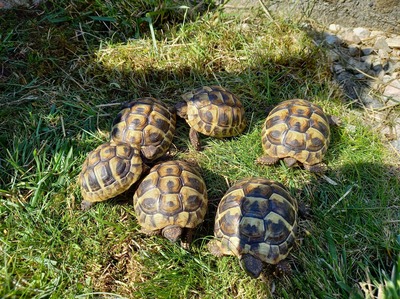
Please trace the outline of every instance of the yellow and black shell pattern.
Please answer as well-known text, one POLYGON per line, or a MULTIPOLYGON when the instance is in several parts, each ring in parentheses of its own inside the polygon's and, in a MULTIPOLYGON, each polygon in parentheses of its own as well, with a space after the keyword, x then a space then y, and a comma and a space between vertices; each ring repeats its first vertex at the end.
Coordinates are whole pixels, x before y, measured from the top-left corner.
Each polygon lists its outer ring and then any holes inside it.
POLYGON ((168 150, 172 142, 175 133, 176 123, 176 113, 171 110, 166 104, 157 99, 149 97, 140 98, 127 104, 125 108, 119 112, 113 122, 111 133, 111 140, 117 142, 124 142, 131 145, 136 144, 140 145, 142 154, 150 161, 154 160, 164 155, 168 150))
POLYGON ((207 210, 208 199, 206 186, 204 181, 199 172, 189 164, 183 161, 169 161, 160 163, 154 166, 140 184, 133 197, 134 209, 139 223, 144 230, 149 231, 155 231, 160 230, 170 225, 176 225, 182 228, 194 228, 203 221, 207 210))
POLYGON ((298 214, 298 208, 297 201, 291 197, 282 184, 264 178, 254 177, 237 181, 226 193, 221 200, 218 207, 215 221, 214 232, 221 253, 227 255, 234 255, 240 258, 243 254, 250 254, 262 261, 271 264, 275 264, 287 257, 295 242, 295 236, 297 228, 298 214))
POLYGON ((284 158, 288 157, 293 158, 302 163, 308 165, 313 165, 321 162, 328 148, 330 141, 330 130, 329 121, 326 115, 320 106, 305 100, 298 99, 284 101, 275 107, 269 114, 264 123, 262 131, 262 146, 264 151, 268 156, 280 158, 284 158))
POLYGON ((81 192, 84 200, 88 202, 100 202, 114 197, 122 193, 131 187, 139 179, 142 174, 144 165, 143 165, 138 146, 132 146, 122 143, 110 143, 109 142, 101 145, 89 153, 83 164, 82 169, 78 177, 78 182, 81 188, 81 192))
POLYGON ((241 102, 233 93, 222 87, 218 86, 205 86, 187 93, 182 96, 187 103, 187 116, 186 120, 190 127, 196 131, 208 136, 218 137, 219 138, 237 136, 243 131, 246 125, 244 108, 241 102))

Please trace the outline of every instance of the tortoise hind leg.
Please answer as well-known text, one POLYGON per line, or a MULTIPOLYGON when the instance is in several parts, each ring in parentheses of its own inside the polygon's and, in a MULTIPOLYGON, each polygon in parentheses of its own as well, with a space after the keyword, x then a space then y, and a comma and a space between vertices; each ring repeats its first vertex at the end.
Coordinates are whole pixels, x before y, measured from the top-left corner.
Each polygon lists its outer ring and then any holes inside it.
POLYGON ((304 168, 309 171, 311 172, 318 173, 323 173, 327 171, 327 166, 326 164, 321 162, 313 165, 303 164, 304 168))

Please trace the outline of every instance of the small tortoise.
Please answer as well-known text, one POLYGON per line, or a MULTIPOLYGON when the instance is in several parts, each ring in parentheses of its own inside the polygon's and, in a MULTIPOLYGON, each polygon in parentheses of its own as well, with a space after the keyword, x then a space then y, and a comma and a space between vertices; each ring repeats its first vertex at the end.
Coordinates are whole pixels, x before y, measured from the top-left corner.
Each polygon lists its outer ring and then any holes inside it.
POLYGON ((170 241, 174 242, 181 238, 183 247, 188 247, 191 241, 193 229, 202 222, 206 213, 208 203, 206 186, 199 172, 189 164, 183 161, 166 161, 158 164, 154 166, 140 184, 133 197, 134 207, 138 222, 141 226, 143 232, 150 235, 161 234, 170 241))
POLYGON ((244 129, 246 125, 244 108, 238 98, 232 93, 223 87, 217 86, 205 86, 190 92, 186 93, 181 97, 185 100, 175 105, 178 116, 184 118, 191 128, 189 136, 192 144, 197 150, 201 149, 198 134, 198 132, 208 136, 220 138, 236 136, 240 134, 244 129))
POLYGON ((295 242, 296 233, 298 222, 298 205, 296 200, 290 196, 282 184, 263 178, 254 177, 237 181, 225 194, 219 203, 215 219, 214 234, 216 239, 209 242, 208 247, 212 254, 217 256, 228 255, 235 255, 240 259, 241 265, 248 274, 255 278, 259 276, 263 268, 263 263, 274 265, 284 269, 288 267, 283 260, 287 257, 295 242))
POLYGON ((256 161, 261 164, 271 165, 283 158, 286 165, 289 167, 293 166, 300 162, 305 169, 314 172, 325 172, 327 167, 322 161, 330 142, 330 123, 334 123, 330 117, 326 116, 321 107, 308 101, 300 99, 293 99, 284 101, 275 107, 269 114, 264 123, 262 130, 262 145, 265 155, 256 161))
POLYGON ((83 199, 81 206, 83 210, 86 210, 95 203, 112 198, 128 190, 141 176, 146 167, 143 163, 140 155, 139 146, 132 146, 122 143, 104 143, 88 154, 78 178, 78 182, 81 188, 83 199))
POLYGON ((127 104, 124 109, 120 111, 114 120, 111 132, 111 140, 117 142, 122 142, 130 144, 139 144, 143 155, 148 161, 152 161, 164 155, 168 150, 171 144, 175 132, 176 122, 176 113, 161 101, 151 97, 140 98, 127 104))

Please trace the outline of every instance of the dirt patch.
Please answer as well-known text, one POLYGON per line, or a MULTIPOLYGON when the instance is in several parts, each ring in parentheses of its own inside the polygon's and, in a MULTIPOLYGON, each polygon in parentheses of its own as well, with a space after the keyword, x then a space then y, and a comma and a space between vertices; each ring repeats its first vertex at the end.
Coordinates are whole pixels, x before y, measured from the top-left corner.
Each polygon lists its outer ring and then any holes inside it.
MULTIPOLYGON (((275 0, 265 1, 263 2, 268 10, 275 14, 280 14, 287 17, 296 14, 301 14, 316 20, 326 25, 333 23, 340 24, 347 27, 367 27, 371 29, 383 30, 387 31, 396 32, 400 32, 400 1, 396 0, 304 0, 300 1, 296 0, 275 0)), ((260 1, 256 0, 230 0, 226 5, 229 10, 235 7, 240 7, 240 9, 248 9, 260 6, 260 1)))

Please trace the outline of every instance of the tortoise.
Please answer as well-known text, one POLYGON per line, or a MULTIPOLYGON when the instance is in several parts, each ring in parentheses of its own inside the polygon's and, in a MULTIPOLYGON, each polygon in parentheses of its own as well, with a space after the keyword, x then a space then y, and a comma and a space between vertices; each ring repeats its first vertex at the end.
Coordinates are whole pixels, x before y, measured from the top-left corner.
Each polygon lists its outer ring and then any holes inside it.
POLYGON ((264 122, 262 130, 262 146, 265 154, 256 161, 261 164, 271 165, 283 159, 288 168, 301 163, 304 168, 312 172, 324 172, 327 168, 326 164, 322 162, 323 158, 327 151, 330 141, 330 124, 334 123, 333 119, 325 114, 320 106, 303 99, 294 99, 284 101, 272 109, 264 122))
POLYGON ((282 270, 288 269, 288 264, 285 260, 295 243, 298 223, 298 204, 296 199, 292 197, 281 183, 259 177, 252 177, 239 180, 229 188, 219 203, 215 219, 214 231, 215 239, 209 242, 208 247, 212 254, 219 257, 223 255, 234 255, 238 257, 242 268, 251 276, 255 278, 260 276, 265 262, 282 270))
POLYGON ((175 160, 162 162, 152 167, 149 173, 143 180, 138 187, 133 198, 135 214, 144 234, 153 235, 161 234, 167 239, 175 243, 181 237, 181 245, 187 248, 191 242, 193 229, 202 222, 206 214, 208 201, 206 186, 203 179, 197 169, 190 164, 184 161, 175 160))
POLYGON ((176 114, 174 109, 170 108, 160 100, 152 97, 143 97, 135 100, 125 105, 123 110, 120 111, 113 122, 111 133, 111 140, 117 142, 124 142, 130 144, 139 144, 141 147, 141 152, 145 159, 149 162, 161 157, 167 152, 172 142, 176 126, 176 114))
POLYGON ((138 145, 130 145, 123 143, 113 143, 107 142, 99 146, 89 153, 83 164, 82 169, 78 177, 78 181, 83 199, 81 207, 84 211, 90 208, 94 203, 107 200, 116 196, 128 190, 141 176, 147 166, 144 165, 140 154, 140 149, 138 145))
POLYGON ((218 86, 204 86, 195 90, 182 95, 183 100, 175 105, 178 116, 184 118, 190 127, 190 131, 189 135, 191 143, 195 149, 200 150, 200 145, 198 133, 201 133, 205 135, 220 138, 237 136, 243 131, 246 125, 244 108, 241 102, 233 93, 222 87, 218 86))

